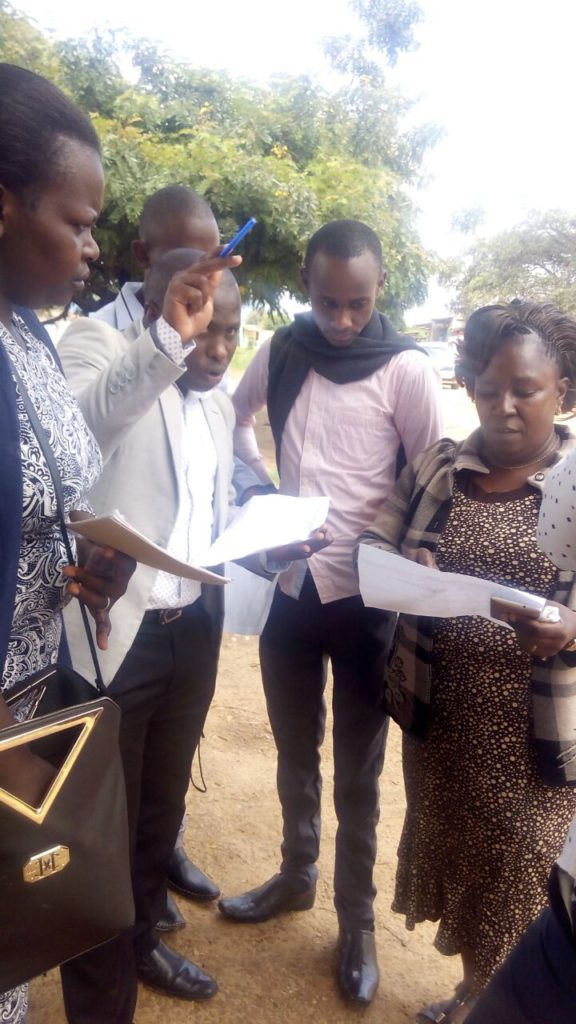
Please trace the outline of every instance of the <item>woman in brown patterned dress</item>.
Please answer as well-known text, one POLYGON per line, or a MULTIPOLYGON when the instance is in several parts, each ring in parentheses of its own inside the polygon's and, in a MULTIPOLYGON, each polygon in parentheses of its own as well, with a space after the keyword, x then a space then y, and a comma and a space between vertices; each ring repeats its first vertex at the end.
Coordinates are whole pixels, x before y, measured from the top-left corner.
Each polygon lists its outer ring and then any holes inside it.
POLYGON ((435 945, 443 954, 462 956, 465 977, 454 999, 422 1010, 417 1021, 464 1021, 475 997, 546 902, 547 878, 576 809, 576 768, 566 763, 568 745, 541 735, 532 713, 535 687, 545 691, 552 668, 576 674, 576 655, 567 653, 576 634, 576 590, 573 574, 558 571, 536 546, 536 524, 547 468, 575 445, 567 429, 554 426, 554 415, 576 404, 576 323, 552 308, 517 303, 480 309, 469 319, 459 354, 458 374, 476 404, 481 427, 463 443, 441 440, 405 469, 394 494, 371 529, 361 539, 439 568, 491 579, 544 596, 560 609, 558 623, 518 619, 510 630, 481 617, 415 619, 402 616, 388 676, 388 698, 421 734, 405 736, 403 754, 407 801, 393 909, 405 915, 408 929, 424 919, 440 921, 435 945))

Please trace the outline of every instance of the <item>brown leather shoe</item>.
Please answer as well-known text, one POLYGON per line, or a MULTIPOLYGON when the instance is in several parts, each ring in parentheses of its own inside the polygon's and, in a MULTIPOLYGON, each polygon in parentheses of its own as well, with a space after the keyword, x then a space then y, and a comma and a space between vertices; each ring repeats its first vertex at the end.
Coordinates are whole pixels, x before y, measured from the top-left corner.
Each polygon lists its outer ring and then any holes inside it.
POLYGON ((296 888, 294 880, 278 873, 264 884, 237 897, 223 898, 218 901, 218 908, 225 917, 243 923, 259 923, 270 919, 284 912, 308 910, 315 904, 316 885, 303 890, 296 888))

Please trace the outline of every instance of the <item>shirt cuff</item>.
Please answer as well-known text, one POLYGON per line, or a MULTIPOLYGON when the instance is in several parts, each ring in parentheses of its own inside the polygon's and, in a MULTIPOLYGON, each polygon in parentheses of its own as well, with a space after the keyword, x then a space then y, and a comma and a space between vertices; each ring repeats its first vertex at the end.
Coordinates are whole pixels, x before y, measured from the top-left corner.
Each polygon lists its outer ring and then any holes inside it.
POLYGON ((264 571, 270 574, 277 574, 282 573, 291 567, 293 561, 287 560, 276 560, 269 557, 267 551, 259 552, 259 557, 261 565, 264 571))
POLYGON ((196 343, 194 338, 184 344, 181 340, 180 336, 176 330, 172 328, 164 318, 160 317, 151 326, 150 330, 153 340, 156 345, 171 361, 180 366, 184 365, 185 358, 195 349, 196 343))

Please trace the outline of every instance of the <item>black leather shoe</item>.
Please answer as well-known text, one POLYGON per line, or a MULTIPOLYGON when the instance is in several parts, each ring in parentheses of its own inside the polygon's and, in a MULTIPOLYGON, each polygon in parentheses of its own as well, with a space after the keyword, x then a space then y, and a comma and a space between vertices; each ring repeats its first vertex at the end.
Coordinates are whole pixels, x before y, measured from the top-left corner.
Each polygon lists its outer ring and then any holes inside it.
POLYGON ((200 901, 209 901, 217 899, 220 895, 220 889, 204 873, 189 860, 184 849, 178 846, 173 852, 169 862, 167 874, 167 883, 171 889, 188 898, 200 901))
POLYGON ((166 906, 165 911, 162 916, 157 922, 155 927, 158 932, 169 932, 184 929, 186 926, 186 922, 173 899, 169 893, 167 893, 166 906))
POLYGON ((215 995, 218 990, 216 981, 190 961, 179 955, 160 940, 152 950, 137 961, 137 972, 139 980, 157 991, 185 1000, 198 1000, 207 999, 215 995))
POLYGON ((281 913, 292 911, 303 911, 311 908, 315 902, 316 885, 304 890, 294 889, 294 882, 281 874, 277 874, 264 884, 237 897, 223 898, 218 902, 219 911, 226 917, 236 921, 248 923, 259 923, 270 919, 281 913))
POLYGON ((370 1004, 376 993, 379 982, 379 970, 376 956, 375 937, 374 932, 363 930, 340 930, 339 945, 338 981, 342 995, 348 1000, 365 1005, 370 1004))

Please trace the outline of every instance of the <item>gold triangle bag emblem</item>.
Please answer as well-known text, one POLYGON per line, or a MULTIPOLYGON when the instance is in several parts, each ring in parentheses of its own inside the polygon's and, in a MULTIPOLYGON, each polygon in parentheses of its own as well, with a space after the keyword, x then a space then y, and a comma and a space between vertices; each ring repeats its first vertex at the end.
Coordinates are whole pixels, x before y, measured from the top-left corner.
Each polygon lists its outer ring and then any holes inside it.
POLYGON ((14 729, 3 730, 0 734, 0 755, 10 749, 75 729, 80 726, 81 730, 48 790, 39 805, 34 807, 15 795, 0 787, 0 804, 4 804, 39 825, 43 823, 84 748, 91 732, 102 713, 102 707, 91 708, 87 713, 74 714, 68 721, 47 724, 46 719, 33 720, 25 724, 27 728, 15 727, 18 735, 10 736, 14 729))

